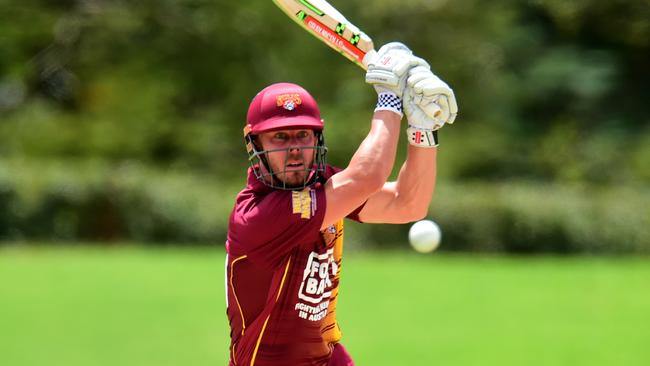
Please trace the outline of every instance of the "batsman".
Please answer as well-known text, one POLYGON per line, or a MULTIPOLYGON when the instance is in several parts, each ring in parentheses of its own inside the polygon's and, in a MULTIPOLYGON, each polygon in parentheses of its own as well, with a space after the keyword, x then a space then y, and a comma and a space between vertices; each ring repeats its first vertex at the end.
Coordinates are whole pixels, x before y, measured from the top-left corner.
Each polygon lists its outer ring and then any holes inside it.
POLYGON ((227 314, 231 329, 230 366, 304 366, 311 365, 350 366, 355 364, 341 342, 341 332, 336 317, 343 252, 343 223, 345 218, 365 223, 406 223, 422 219, 427 213, 435 185, 438 130, 446 124, 452 124, 458 111, 453 91, 431 71, 427 62, 416 56, 402 43, 389 43, 379 49, 375 58, 369 64, 365 79, 379 93, 368 133, 344 170, 327 164, 323 121, 316 101, 306 90, 296 84, 280 83, 266 87, 254 97, 249 107, 244 132, 246 146, 251 164, 246 187, 239 193, 229 220, 226 265, 227 314), (407 155, 396 181, 387 181, 395 163, 398 140, 404 130, 409 143, 407 155), (401 126, 404 113, 407 124, 401 126))

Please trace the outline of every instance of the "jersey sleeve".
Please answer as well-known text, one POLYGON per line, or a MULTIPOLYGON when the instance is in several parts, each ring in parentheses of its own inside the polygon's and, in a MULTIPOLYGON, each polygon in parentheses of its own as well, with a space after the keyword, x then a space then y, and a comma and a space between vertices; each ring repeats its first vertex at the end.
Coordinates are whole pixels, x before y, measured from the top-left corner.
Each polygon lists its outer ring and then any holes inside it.
POLYGON ((326 202, 324 188, 321 184, 318 188, 307 188, 301 191, 286 191, 276 190, 262 197, 252 196, 237 203, 231 218, 229 228, 229 247, 240 256, 245 255, 252 261, 264 266, 272 268, 279 266, 290 252, 297 246, 314 243, 320 238, 320 228, 324 219, 326 202))
POLYGON ((364 207, 367 201, 364 201, 362 204, 347 216, 345 217, 347 218, 360 223, 363 223, 359 216, 360 213, 364 207))

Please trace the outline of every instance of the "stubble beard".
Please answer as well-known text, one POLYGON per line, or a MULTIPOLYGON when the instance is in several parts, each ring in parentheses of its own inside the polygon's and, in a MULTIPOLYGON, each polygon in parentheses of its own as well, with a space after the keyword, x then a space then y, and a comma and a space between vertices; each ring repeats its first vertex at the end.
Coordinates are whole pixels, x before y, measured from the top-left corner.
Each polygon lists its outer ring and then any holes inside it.
POLYGON ((298 171, 292 171, 283 173, 279 175, 278 179, 282 181, 289 187, 294 187, 303 186, 305 182, 306 178, 307 172, 303 170, 298 171))
POLYGON ((312 157, 310 162, 307 165, 303 152, 299 152, 300 156, 287 156, 283 159, 274 161, 278 164, 274 164, 273 159, 269 159, 269 164, 273 170, 273 175, 268 177, 269 184, 274 179, 280 182, 287 188, 295 188, 304 187, 310 177, 311 169, 314 157, 312 157), (285 163, 289 160, 298 160, 303 162, 303 165, 297 169, 292 169, 285 163))
POLYGON ((274 167, 279 169, 275 171, 275 178, 286 185, 288 188, 303 187, 309 178, 308 174, 310 173, 311 162, 309 165, 303 165, 300 169, 292 170, 287 171, 288 167, 283 165, 282 163, 282 167, 274 167))

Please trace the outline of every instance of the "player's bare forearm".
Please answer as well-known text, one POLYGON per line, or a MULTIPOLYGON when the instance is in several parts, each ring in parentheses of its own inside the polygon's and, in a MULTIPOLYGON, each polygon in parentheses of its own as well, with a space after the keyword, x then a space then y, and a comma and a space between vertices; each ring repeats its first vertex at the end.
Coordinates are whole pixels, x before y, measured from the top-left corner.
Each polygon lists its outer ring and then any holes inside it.
POLYGON ((408 156, 401 169, 396 184, 396 206, 407 208, 409 212, 413 212, 417 219, 421 219, 426 214, 434 192, 436 177, 436 168, 437 148, 421 148, 410 145, 408 147, 408 156))
POLYGON ((436 148, 421 148, 409 145, 407 158, 401 168, 398 178, 395 182, 387 182, 382 189, 370 197, 360 214, 361 221, 371 223, 404 223, 418 220, 426 216, 430 202, 434 192, 436 176, 436 148))
POLYGON ((359 178, 363 178, 364 174, 371 174, 373 178, 381 181, 379 189, 389 176, 392 170, 395 160, 400 128, 400 115, 389 111, 376 111, 373 116, 370 132, 361 144, 351 159, 348 169, 353 169, 359 178))

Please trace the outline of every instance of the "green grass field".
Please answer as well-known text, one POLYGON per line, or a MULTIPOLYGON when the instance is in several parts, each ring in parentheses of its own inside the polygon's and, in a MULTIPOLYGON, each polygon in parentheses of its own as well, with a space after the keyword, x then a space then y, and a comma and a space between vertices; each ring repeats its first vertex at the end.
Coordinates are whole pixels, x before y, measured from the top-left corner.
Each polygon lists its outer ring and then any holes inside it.
MULTIPOLYGON (((344 342, 360 366, 399 365, 586 365, 650 365, 650 258, 523 258, 438 254, 425 256, 408 253, 371 253, 352 252, 345 258, 338 315, 344 332, 344 342)), ((100 366, 226 365, 228 342, 223 283, 223 254, 221 250, 148 249, 116 247, 112 249, 73 248, 61 249, 0 249, 0 365, 13 366, 100 366)))

